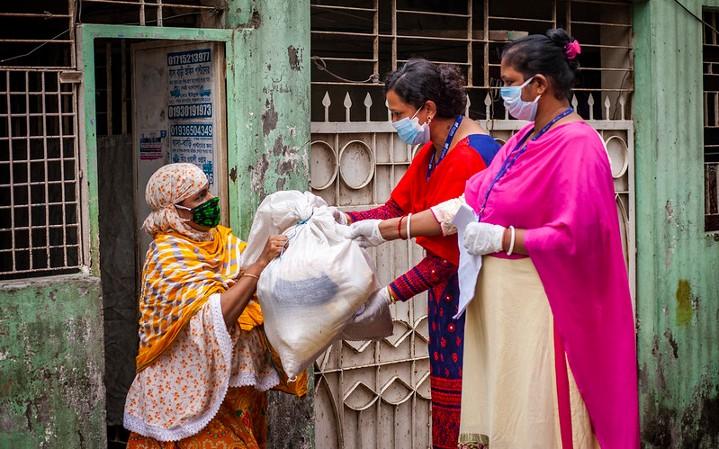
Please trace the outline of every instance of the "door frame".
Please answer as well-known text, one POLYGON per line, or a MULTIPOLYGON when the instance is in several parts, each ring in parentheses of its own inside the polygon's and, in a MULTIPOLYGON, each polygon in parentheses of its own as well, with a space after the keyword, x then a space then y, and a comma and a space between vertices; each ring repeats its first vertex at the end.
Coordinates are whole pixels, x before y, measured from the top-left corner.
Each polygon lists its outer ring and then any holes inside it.
MULTIPOLYGON (((239 144, 240 135, 235 122, 237 103, 230 100, 230 93, 235 91, 234 62, 238 54, 238 46, 235 42, 235 31, 228 29, 185 28, 175 27, 154 27, 127 25, 83 24, 77 26, 77 46, 76 50, 78 67, 82 72, 82 82, 79 92, 78 116, 79 120, 80 176, 81 181, 80 196, 82 202, 81 215, 83 262, 93 276, 100 276, 99 257, 99 214, 97 160, 97 144, 95 58, 95 39, 132 39, 176 41, 204 41, 225 43, 226 102, 227 167, 237 166, 240 156, 234 149, 241 148, 239 144)), ((239 226, 238 190, 227 187, 227 203, 229 207, 229 219, 231 227, 239 226)))

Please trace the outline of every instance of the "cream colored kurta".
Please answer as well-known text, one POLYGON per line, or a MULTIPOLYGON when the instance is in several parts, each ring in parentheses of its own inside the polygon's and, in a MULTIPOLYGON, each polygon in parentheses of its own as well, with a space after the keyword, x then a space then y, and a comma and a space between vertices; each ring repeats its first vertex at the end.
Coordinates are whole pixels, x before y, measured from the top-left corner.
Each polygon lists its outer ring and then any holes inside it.
POLYGON ((222 314, 219 294, 213 294, 186 326, 167 350, 150 365, 137 374, 127 395, 124 416, 124 427, 143 436, 162 441, 177 441, 197 434, 215 417, 229 388, 251 386, 260 391, 265 391, 277 385, 280 380, 272 361, 269 351, 265 350, 261 328, 257 327, 249 331, 242 331, 236 326, 229 333, 222 314))
MULTIPOLYGON (((507 259, 484 255, 474 298, 466 309, 460 440, 459 448, 475 449, 483 445, 488 449, 564 449, 561 442, 555 369, 553 316, 540 278, 530 258, 507 259)), ((599 445, 593 432, 587 410, 570 370, 567 366, 572 422, 573 449, 598 449, 599 445)), ((430 208, 445 235, 456 233, 452 220, 461 206, 468 205, 462 196, 430 208)))
MULTIPOLYGON (((471 443, 483 443, 490 449, 562 449, 559 420, 555 370, 553 320, 547 297, 535 267, 529 258, 510 260, 485 255, 475 297, 466 310, 463 382, 460 439, 468 447, 475 447, 471 443)), ((595 449, 599 447, 593 434, 588 413, 570 370, 568 368, 570 401, 574 449, 595 449)))

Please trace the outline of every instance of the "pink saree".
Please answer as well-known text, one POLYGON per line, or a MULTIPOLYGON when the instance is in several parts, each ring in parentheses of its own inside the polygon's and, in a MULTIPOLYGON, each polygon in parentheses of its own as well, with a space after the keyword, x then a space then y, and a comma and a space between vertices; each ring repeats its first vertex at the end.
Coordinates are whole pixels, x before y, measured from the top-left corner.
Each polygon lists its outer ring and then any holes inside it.
MULTIPOLYGON (((598 134, 583 121, 558 125, 536 140, 529 142, 527 149, 495 186, 488 198, 481 221, 526 229, 525 242, 528 253, 537 270, 550 303, 560 347, 564 349, 579 390, 587 407, 595 433, 602 449, 637 449, 639 445, 639 429, 635 338, 627 271, 623 256, 615 196, 608 157, 598 134)), ((533 128, 531 123, 507 141, 488 168, 466 182, 465 200, 478 212, 484 202, 488 186, 516 142, 533 128)), ((493 256, 508 257, 502 253, 493 256)))

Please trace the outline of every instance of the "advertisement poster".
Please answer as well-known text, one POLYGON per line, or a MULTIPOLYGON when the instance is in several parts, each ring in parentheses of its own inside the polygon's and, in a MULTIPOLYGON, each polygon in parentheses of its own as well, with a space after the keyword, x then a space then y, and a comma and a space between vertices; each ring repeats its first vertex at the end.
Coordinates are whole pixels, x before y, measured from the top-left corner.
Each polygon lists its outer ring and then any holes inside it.
POLYGON ((212 48, 205 48, 196 50, 167 53, 169 97, 168 112, 170 163, 186 162, 195 164, 204 171, 208 178, 210 186, 214 186, 215 178, 213 111, 212 72, 212 48))
POLYGON ((140 159, 149 161, 161 159, 164 157, 163 144, 166 137, 166 131, 163 130, 159 131, 142 131, 140 134, 139 149, 140 155, 140 159))

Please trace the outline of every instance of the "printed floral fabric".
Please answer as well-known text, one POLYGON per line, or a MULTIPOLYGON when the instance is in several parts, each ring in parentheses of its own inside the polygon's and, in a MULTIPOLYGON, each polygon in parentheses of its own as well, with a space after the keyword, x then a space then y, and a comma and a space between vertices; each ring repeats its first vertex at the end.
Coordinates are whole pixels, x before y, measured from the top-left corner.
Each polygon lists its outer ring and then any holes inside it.
MULTIPOLYGON (((227 402, 226 395, 229 387, 251 387, 258 391, 265 391, 277 385, 280 379, 274 367, 270 349, 265 345, 261 326, 246 332, 237 325, 228 333, 222 314, 219 294, 213 294, 209 300, 181 331, 171 346, 151 364, 137 374, 128 394, 125 407, 124 424, 127 429, 140 435, 161 441, 179 441, 196 435, 204 430, 222 408, 223 401, 227 402)), ((230 447, 257 447, 251 445, 230 447)))

